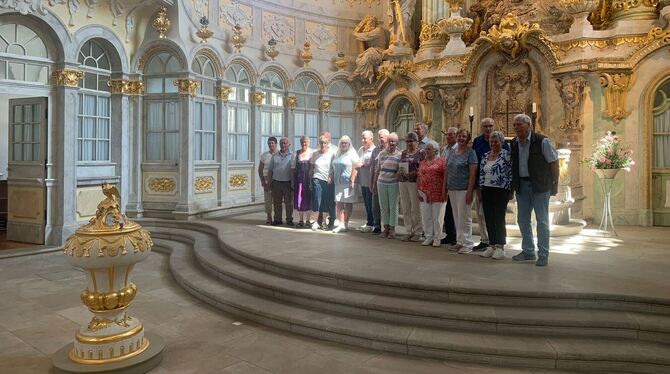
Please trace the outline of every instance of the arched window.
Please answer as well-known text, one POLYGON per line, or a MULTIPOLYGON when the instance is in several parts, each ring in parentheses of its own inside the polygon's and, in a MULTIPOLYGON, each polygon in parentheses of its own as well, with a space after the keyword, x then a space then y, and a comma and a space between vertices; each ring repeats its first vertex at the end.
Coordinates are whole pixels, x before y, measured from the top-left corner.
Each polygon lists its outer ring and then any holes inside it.
POLYGON ((311 78, 303 76, 296 80, 293 86, 293 90, 297 99, 297 105, 293 112, 294 120, 294 148, 297 149, 301 148, 300 141, 301 136, 305 135, 310 138, 310 148, 317 148, 318 143, 319 125, 319 88, 316 82, 311 78))
POLYGON ((284 110, 283 106, 284 84, 282 80, 276 72, 268 71, 261 76, 259 83, 259 88, 265 95, 263 105, 261 108, 261 136, 262 144, 266 144, 269 137, 272 136, 281 137, 284 133, 284 110))
POLYGON ((657 226, 670 226, 670 212, 666 200, 670 187, 668 184, 670 181, 670 79, 668 79, 657 89, 654 95, 653 107, 652 138, 653 151, 652 156, 652 180, 651 189, 653 216, 653 224, 657 226))
POLYGON ((179 143, 180 135, 179 131, 181 119, 179 98, 177 94, 178 90, 173 81, 180 69, 180 65, 176 57, 168 53, 159 53, 149 61, 145 70, 147 85, 147 94, 145 98, 146 106, 146 123, 145 132, 146 138, 145 157, 146 161, 175 161, 179 159, 180 144, 179 143))
POLYGON ((26 26, 19 24, 12 23, 0 25, 0 80, 11 80, 33 82, 45 84, 49 84, 49 66, 51 62, 48 49, 44 40, 33 30, 26 26))
POLYGON ((228 159, 232 161, 246 161, 250 160, 249 148, 251 109, 249 98, 250 90, 250 82, 249 73, 241 64, 231 64, 225 74, 225 81, 231 88, 231 92, 229 96, 229 101, 227 105, 228 159))
POLYGON ((399 139, 398 146, 400 149, 404 149, 406 145, 404 140, 409 132, 413 131, 414 117, 414 109, 410 101, 407 98, 403 97, 396 101, 392 107, 390 114, 391 122, 391 127, 389 131, 397 133, 399 139))
POLYGON ((342 135, 349 135, 352 139, 356 137, 353 135, 355 114, 354 110, 355 102, 355 97, 354 92, 349 84, 341 80, 337 80, 330 85, 328 91, 331 102, 331 111, 328 117, 327 127, 332 136, 333 142, 337 143, 342 135))
POLYGON ((94 40, 88 40, 79 51, 78 61, 84 74, 84 79, 80 81, 77 141, 77 162, 110 161, 111 126, 110 97, 108 83, 111 73, 111 68, 108 56, 99 43, 94 40))
POLYGON ((216 134, 216 119, 215 112, 216 104, 214 93, 217 78, 214 69, 213 62, 207 57, 203 55, 198 55, 194 60, 192 69, 201 83, 198 89, 198 93, 194 105, 194 157, 196 161, 214 161, 216 158, 215 154, 216 134))

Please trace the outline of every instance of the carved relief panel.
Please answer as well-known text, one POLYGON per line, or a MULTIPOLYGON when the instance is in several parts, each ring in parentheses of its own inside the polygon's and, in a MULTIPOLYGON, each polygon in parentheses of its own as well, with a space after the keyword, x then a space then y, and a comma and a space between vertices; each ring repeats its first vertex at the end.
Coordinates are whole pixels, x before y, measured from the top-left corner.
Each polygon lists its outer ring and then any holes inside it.
POLYGON ((463 113, 463 109, 465 100, 468 96, 469 92, 468 88, 462 87, 447 87, 438 89, 442 100, 443 118, 443 131, 451 127, 461 127, 461 121, 463 113))
POLYGON ((263 13, 263 40, 270 40, 271 38, 275 39, 278 43, 283 44, 293 45, 295 41, 295 19, 271 13, 263 13))

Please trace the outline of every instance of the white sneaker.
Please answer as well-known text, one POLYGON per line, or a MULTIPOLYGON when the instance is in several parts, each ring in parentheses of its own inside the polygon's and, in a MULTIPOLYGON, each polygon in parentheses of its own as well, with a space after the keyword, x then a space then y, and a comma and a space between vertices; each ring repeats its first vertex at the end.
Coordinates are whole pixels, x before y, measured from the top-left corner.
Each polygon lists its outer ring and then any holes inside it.
POLYGON ((435 247, 440 247, 441 245, 441 240, 439 239, 435 239, 434 241, 433 239, 432 246, 435 247))
POLYGON ((468 254, 473 252, 473 248, 469 247, 466 247, 464 246, 458 250, 458 253, 461 254, 468 254))
POLYGON ((432 244, 433 244, 433 240, 432 238, 428 238, 426 239, 422 242, 423 247, 424 246, 428 246, 432 244))
POLYGON ((360 231, 364 233, 369 233, 373 231, 375 229, 371 226, 364 225, 366 226, 362 227, 360 231))
POLYGON ((460 244, 453 244, 455 245, 451 245, 448 249, 451 251, 458 251, 464 247, 460 244))
POLYGON ((504 247, 502 246, 496 246, 495 251, 492 256, 493 259, 500 260, 505 258, 505 254, 504 247))
POLYGON ((331 231, 334 233, 345 232, 346 230, 345 226, 344 225, 340 225, 336 227, 331 231))
POLYGON ((313 222, 315 223, 312 223, 311 228, 312 231, 317 231, 320 227, 318 223, 317 222, 313 222))
POLYGON ((484 252, 479 255, 484 258, 491 258, 495 250, 494 246, 489 246, 484 252))

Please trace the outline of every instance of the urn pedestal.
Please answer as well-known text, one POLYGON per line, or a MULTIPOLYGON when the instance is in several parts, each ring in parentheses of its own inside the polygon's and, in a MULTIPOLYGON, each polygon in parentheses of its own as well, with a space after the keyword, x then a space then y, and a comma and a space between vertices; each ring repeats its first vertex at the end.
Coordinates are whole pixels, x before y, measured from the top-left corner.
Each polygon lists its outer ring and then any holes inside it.
POLYGON ((57 352, 53 359, 55 373, 110 372, 145 372, 156 366, 160 361, 160 355, 164 346, 161 339, 156 336, 148 337, 141 321, 129 313, 128 308, 138 292, 138 288, 132 281, 132 271, 135 265, 148 257, 153 243, 148 232, 136 223, 127 219, 120 211, 120 198, 116 187, 105 183, 103 193, 108 197, 98 204, 96 215, 89 223, 79 228, 65 243, 64 252, 71 264, 84 270, 88 284, 81 294, 81 300, 92 314, 92 318, 76 332, 74 342, 57 352))

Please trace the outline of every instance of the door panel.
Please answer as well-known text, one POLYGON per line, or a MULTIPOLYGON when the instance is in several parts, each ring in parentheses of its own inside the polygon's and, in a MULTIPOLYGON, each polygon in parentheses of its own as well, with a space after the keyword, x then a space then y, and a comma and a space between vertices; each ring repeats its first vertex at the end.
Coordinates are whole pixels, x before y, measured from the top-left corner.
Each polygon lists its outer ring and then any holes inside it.
POLYGON ((8 207, 7 240, 43 244, 46 219, 46 193, 45 182, 46 152, 47 98, 23 98, 9 100, 9 154, 8 177, 8 207))

